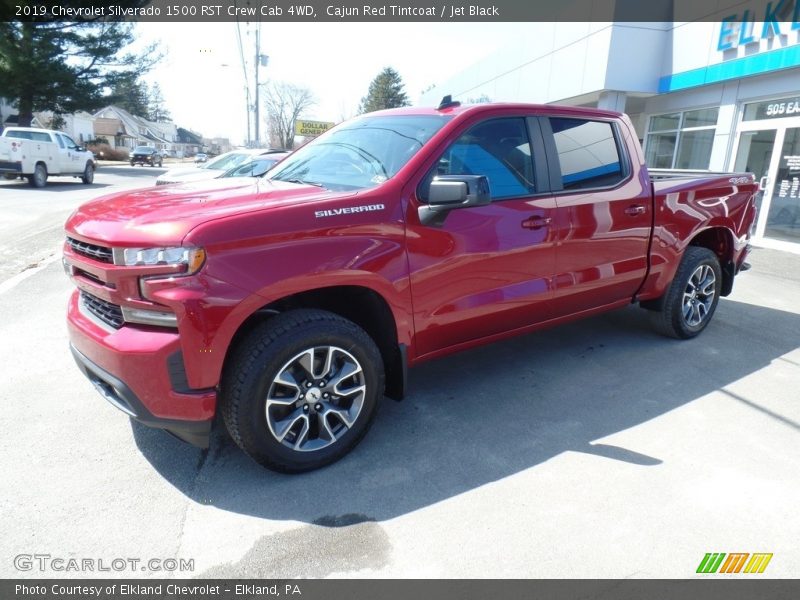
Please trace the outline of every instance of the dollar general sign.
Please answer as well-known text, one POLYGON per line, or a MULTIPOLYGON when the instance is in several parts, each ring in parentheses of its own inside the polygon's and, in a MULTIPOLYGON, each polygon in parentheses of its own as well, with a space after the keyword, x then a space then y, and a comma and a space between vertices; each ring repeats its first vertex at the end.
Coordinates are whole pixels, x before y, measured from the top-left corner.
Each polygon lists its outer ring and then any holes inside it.
POLYGON ((297 120, 295 126, 295 134, 301 136, 318 136, 334 126, 336 124, 332 122, 313 121, 305 120, 297 120))

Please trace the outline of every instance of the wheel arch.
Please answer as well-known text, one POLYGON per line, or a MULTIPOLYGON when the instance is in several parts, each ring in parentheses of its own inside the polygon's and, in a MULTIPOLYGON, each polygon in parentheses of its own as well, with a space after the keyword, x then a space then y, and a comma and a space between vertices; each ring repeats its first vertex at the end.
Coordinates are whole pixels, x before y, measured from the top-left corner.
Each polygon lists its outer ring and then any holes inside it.
POLYGON ((301 308, 312 308, 329 311, 351 321, 363 329, 375 342, 383 358, 386 381, 385 395, 398 401, 405 395, 407 366, 406 344, 399 342, 397 321, 388 301, 378 292, 369 287, 361 285, 336 285, 297 292, 266 303, 254 311, 239 324, 228 346, 223 364, 224 371, 235 350, 245 336, 256 326, 278 314, 301 308))
POLYGON ((734 255, 734 238, 733 233, 729 228, 722 226, 712 226, 701 231, 695 234, 689 242, 687 246, 704 247, 714 252, 718 259, 722 271, 723 279, 721 293, 722 296, 727 296, 731 293, 735 274, 734 255))

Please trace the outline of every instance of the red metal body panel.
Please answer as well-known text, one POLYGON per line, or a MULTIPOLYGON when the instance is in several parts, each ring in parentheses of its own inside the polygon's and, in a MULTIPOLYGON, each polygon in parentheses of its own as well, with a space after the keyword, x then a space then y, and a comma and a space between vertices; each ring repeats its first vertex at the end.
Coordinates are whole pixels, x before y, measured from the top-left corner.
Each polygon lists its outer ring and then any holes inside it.
POLYGON ((699 235, 709 230, 721 230, 730 248, 720 249, 738 269, 746 255, 751 227, 755 220, 756 211, 753 197, 758 187, 752 176, 722 175, 659 181, 654 182, 654 203, 656 215, 650 254, 650 270, 638 296, 642 300, 657 298, 663 294, 672 280, 686 246, 699 235))
POLYGON ((210 390, 189 394, 178 393, 172 390, 166 367, 168 357, 180 349, 181 341, 177 331, 153 327, 123 327, 118 331, 111 333, 100 327, 82 314, 78 307, 78 292, 74 291, 68 306, 68 332, 71 343, 85 356, 102 368, 126 383, 154 416, 163 419, 191 421, 205 421, 213 418, 216 410, 216 390, 210 390))

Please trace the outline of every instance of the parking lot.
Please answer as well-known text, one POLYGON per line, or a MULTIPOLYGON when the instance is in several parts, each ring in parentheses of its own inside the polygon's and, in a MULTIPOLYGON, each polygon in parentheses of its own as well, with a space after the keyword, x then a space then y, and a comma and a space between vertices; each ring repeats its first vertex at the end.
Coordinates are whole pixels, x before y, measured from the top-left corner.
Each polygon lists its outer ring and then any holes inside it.
POLYGON ((660 337, 650 330, 646 312, 634 307, 428 363, 410 372, 410 392, 402 403, 385 399, 372 430, 357 449, 334 466, 300 476, 279 475, 256 466, 219 430, 207 452, 136 424, 102 400, 73 364, 67 345, 64 309, 72 287, 58 262, 65 218, 83 201, 113 191, 151 184, 162 168, 101 167, 92 186, 56 177, 41 191, 20 182, 0 182, 0 391, 4 409, 0 447, 3 483, 0 501, 0 577, 92 577, 92 571, 21 570, 17 556, 33 554, 98 561, 186 559, 192 566, 181 572, 127 566, 101 576, 154 577, 686 578, 693 577, 706 552, 773 553, 765 576, 794 577, 800 567, 800 467, 797 460, 800 420, 800 256, 758 248, 752 255, 753 268, 737 279, 733 295, 721 301, 713 322, 701 336, 685 343, 660 337))

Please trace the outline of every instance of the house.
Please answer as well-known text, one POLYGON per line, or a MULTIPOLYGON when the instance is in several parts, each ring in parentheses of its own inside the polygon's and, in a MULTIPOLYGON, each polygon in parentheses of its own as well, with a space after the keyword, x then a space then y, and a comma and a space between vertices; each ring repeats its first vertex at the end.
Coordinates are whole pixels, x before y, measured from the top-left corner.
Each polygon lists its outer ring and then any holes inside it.
POLYGON ((197 153, 204 151, 205 147, 201 136, 184 128, 179 127, 177 128, 178 136, 178 141, 183 147, 184 156, 192 156, 197 153))
POLYGON ((158 149, 170 156, 181 158, 185 156, 191 156, 202 150, 202 142, 200 136, 180 127, 171 122, 153 122, 132 114, 125 110, 115 106, 108 106, 94 113, 95 124, 94 130, 96 137, 105 137, 114 148, 122 148, 130 150, 138 146, 150 146, 158 149))
POLYGON ((81 111, 71 114, 60 115, 60 123, 53 123, 53 114, 50 110, 34 113, 34 123, 40 124, 31 126, 41 126, 47 129, 53 129, 61 131, 70 136, 73 140, 79 144, 84 144, 96 138, 94 131, 94 119, 91 114, 81 111))
POLYGON ((108 106, 94 113, 95 124, 94 131, 96 137, 105 137, 113 148, 131 150, 137 146, 150 146, 162 150, 174 150, 171 146, 176 140, 167 138, 169 131, 165 133, 164 129, 170 129, 162 124, 156 124, 134 115, 123 109, 115 106, 108 106))
POLYGON ((231 151, 233 147, 228 138, 215 137, 217 138, 204 138, 202 140, 207 152, 211 154, 218 155, 231 151))

